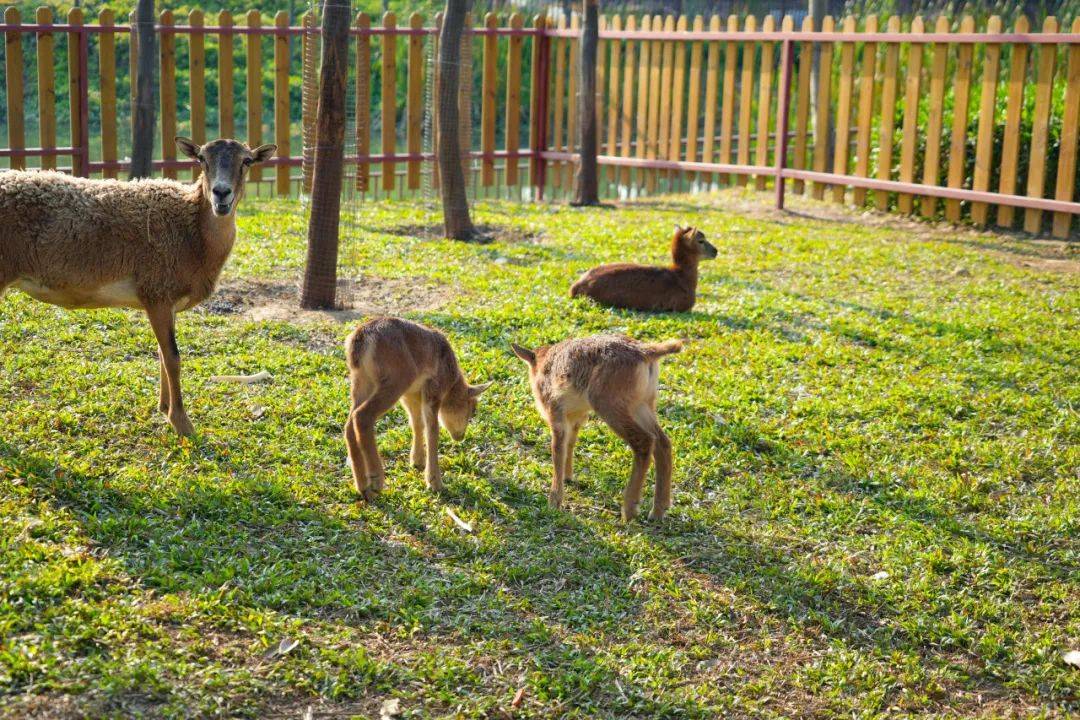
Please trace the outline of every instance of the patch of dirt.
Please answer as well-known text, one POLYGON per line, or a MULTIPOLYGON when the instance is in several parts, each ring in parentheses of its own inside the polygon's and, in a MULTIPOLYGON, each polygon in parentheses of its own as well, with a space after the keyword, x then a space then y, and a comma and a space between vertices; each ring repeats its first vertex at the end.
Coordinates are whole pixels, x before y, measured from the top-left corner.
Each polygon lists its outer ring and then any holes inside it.
POLYGON ((371 315, 394 315, 419 311, 429 311, 444 305, 457 294, 452 288, 427 280, 408 278, 393 279, 367 276, 339 280, 337 294, 341 307, 331 310, 307 310, 299 308, 299 288, 295 283, 249 279, 227 281, 201 306, 201 310, 210 314, 239 316, 254 321, 268 320, 301 323, 333 322, 350 323, 371 315))
MULTIPOLYGON (((542 241, 544 235, 543 231, 538 229, 486 224, 480 224, 475 227, 481 235, 490 241, 512 244, 536 244, 542 241)), ((420 224, 405 224, 386 228, 379 229, 379 232, 400 237, 414 237, 426 240, 443 240, 443 226, 439 224, 424 225, 420 224)))

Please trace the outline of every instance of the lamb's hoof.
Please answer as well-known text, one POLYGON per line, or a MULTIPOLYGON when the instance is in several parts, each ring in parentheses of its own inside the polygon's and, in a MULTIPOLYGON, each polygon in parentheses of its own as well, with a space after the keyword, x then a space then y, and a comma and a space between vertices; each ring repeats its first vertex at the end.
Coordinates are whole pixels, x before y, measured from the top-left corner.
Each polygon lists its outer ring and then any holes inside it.
POLYGON ((637 516, 637 505, 636 504, 629 506, 623 506, 621 513, 621 519, 625 524, 630 522, 637 516))
POLYGON ((362 499, 369 504, 374 503, 380 494, 380 490, 373 487, 366 487, 360 494, 362 499))
POLYGON ((158 410, 163 414, 167 416, 169 413, 169 406, 168 401, 159 401, 158 410))
POLYGON ((431 492, 438 493, 442 493, 444 486, 441 477, 427 477, 426 482, 428 488, 431 492))
POLYGON ((411 465, 415 468, 419 470, 425 469, 426 465, 425 459, 421 457, 420 459, 414 458, 410 458, 411 465))
POLYGON ((652 522, 659 522, 663 520, 666 516, 667 508, 658 508, 654 507, 649 514, 648 519, 652 522))
POLYGON ((560 509, 564 499, 564 492, 552 490, 548 494, 548 505, 553 509, 560 509))
POLYGON ((194 435, 195 431, 193 426, 186 414, 170 414, 168 419, 171 425, 178 435, 185 437, 190 437, 194 435))

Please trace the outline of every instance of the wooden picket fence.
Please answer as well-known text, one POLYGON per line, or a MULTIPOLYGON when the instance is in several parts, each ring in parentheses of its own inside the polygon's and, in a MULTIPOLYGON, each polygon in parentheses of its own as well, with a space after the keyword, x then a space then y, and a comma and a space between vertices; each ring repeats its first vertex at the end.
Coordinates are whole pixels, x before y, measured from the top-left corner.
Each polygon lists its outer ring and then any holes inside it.
MULTIPOLYGON (((937 19, 931 32, 920 17, 903 29, 899 18, 889 17, 881 32, 877 18, 824 20, 816 32, 807 20, 797 31, 791 18, 653 17, 602 18, 597 107, 605 194, 624 197, 752 182, 760 190, 772 185, 782 206, 784 189, 887 210, 986 224, 1013 227, 1020 209, 1025 231, 1041 231, 1048 211, 1054 236, 1067 237, 1080 207, 1076 200, 1078 134, 1080 130, 1080 20, 1064 33, 1052 17, 1034 34, 1023 17, 1008 34, 994 17, 977 33, 972 19, 937 19)), ((191 164, 177 158, 172 136, 186 133, 201 143, 209 134, 280 146, 272 167, 251 179, 287 196, 311 181, 301 169, 312 146, 318 27, 309 15, 293 27, 283 11, 268 22, 255 10, 239 18, 221 11, 212 23, 196 8, 180 24, 169 10, 159 16, 161 171, 175 178, 191 164)), ((578 128, 578 20, 488 15, 463 46, 462 137, 472 151, 467 176, 474 192, 537 199, 565 196, 571 189, 578 128)), ((9 7, 4 14, 7 145, 0 154, 13 167, 57 167, 58 158, 71 157, 70 172, 114 177, 126 168, 120 128, 138 57, 129 29, 105 9, 91 25, 75 7, 60 24, 42 7, 31 22, 9 7), (56 88, 57 45, 66 44, 67 87, 56 88), (37 145, 28 144, 28 117, 37 122, 37 145), (68 128, 58 128, 58 105, 68 110, 68 128)), ((389 12, 377 27, 362 13, 354 21, 350 89, 356 121, 350 149, 350 187, 374 197, 419 193, 437 187, 425 97, 439 26, 414 13, 402 24, 389 12)))

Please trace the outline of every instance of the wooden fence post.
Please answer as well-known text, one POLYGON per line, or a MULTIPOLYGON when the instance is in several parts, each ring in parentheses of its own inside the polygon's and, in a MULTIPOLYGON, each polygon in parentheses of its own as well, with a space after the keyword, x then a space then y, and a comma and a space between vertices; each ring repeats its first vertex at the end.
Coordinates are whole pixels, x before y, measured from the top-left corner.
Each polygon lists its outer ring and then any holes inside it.
MULTIPOLYGON (((8 137, 9 148, 16 150, 25 149, 25 137, 22 34, 17 31, 7 31, 5 39, 5 66, 7 87, 8 137)), ((4 12, 4 23, 16 26, 21 24, 19 9, 10 5, 4 12)), ((25 168, 25 157, 13 156, 10 160, 10 168, 21 169, 25 168)))
MULTIPOLYGON (((1052 44, 1039 45, 1038 75, 1036 79, 1034 115, 1032 121, 1032 128, 1027 185, 1027 196, 1033 198, 1042 197, 1045 182, 1046 156, 1049 137, 1049 119, 1051 108, 1055 67, 1058 47, 1052 44)), ((1024 231, 1034 234, 1041 230, 1042 210, 1028 208, 1024 213, 1024 231)), ((1045 19, 1042 32, 1047 33, 1056 33, 1058 29, 1057 19, 1051 16, 1045 19)))
MULTIPOLYGON (((987 44, 983 66, 983 70, 973 183, 973 191, 988 191, 991 171, 997 93, 1001 52, 1001 44, 987 44)), ((980 227, 985 226, 989 209, 986 203, 976 202, 971 205, 971 217, 974 224, 980 227)), ((1001 18, 995 15, 989 18, 987 25, 987 33, 1001 33, 1001 18)))
MULTIPOLYGON (((275 15, 275 26, 278 31, 274 36, 274 130, 275 142, 278 147, 277 153, 279 158, 287 158, 291 155, 290 92, 289 72, 290 68, 290 45, 288 35, 284 32, 289 26, 290 17, 287 11, 282 10, 275 15)), ((276 191, 279 196, 287 196, 290 191, 290 167, 282 162, 276 168, 276 191)))
POLYGON ((173 15, 171 10, 163 10, 160 15, 159 22, 164 28, 160 34, 160 95, 162 154, 165 165, 163 172, 164 177, 173 179, 177 178, 177 169, 168 164, 177 160, 175 138, 177 134, 176 114, 177 110, 175 47, 175 34, 166 28, 173 26, 173 15))
MULTIPOLYGON (((247 123, 247 141, 250 147, 255 148, 262 144, 262 69, 261 34, 250 34, 246 36, 247 59, 246 75, 247 123)), ((250 10, 247 14, 246 19, 248 28, 261 28, 261 16, 258 10, 250 10)), ((262 168, 258 165, 254 165, 249 172, 249 181, 255 184, 256 192, 262 179, 262 168)))
POLYGON ((231 13, 223 10, 218 14, 218 24, 222 29, 218 37, 218 131, 220 138, 235 138, 233 85, 233 53, 234 49, 233 38, 233 33, 228 29, 232 27, 233 22, 231 13))
MULTIPOLYGON (((1056 186, 1056 199, 1070 202, 1073 198, 1077 160, 1078 140, 1080 133, 1080 43, 1069 46, 1064 109, 1062 119, 1062 133, 1060 144, 1056 186)), ((1053 217, 1052 231, 1053 237, 1064 238, 1068 236, 1073 216, 1068 213, 1055 213, 1053 217)), ((1080 18, 1076 18, 1072 26, 1072 32, 1080 35, 1080 18)))
MULTIPOLYGON (((188 34, 189 50, 190 113, 191 139, 200 146, 206 142, 205 66, 205 36, 199 32, 188 34)), ((188 25, 194 28, 201 28, 204 23, 203 10, 193 9, 189 12, 188 25)), ((192 170, 192 178, 196 179, 202 173, 197 164, 192 170)))
MULTIPOLYGON (((396 153, 396 76, 397 72, 396 55, 396 36, 390 33, 382 35, 381 92, 381 130, 382 152, 385 157, 396 153)), ((396 163, 390 160, 384 160, 382 164, 382 189, 389 194, 396 188, 396 163)), ((396 14, 388 10, 383 16, 383 27, 387 29, 396 29, 396 14)))
MULTIPOLYGON (((118 154, 117 141, 116 75, 115 52, 115 35, 111 32, 102 32, 99 36, 99 71, 100 93, 102 160, 106 165, 116 163, 118 154)), ((112 10, 106 8, 99 11, 98 24, 103 27, 111 27, 114 23, 114 15, 112 10)), ((103 172, 104 178, 117 178, 117 169, 106 167, 103 172)))
MULTIPOLYGON (((505 146, 508 153, 516 153, 520 151, 521 83, 521 72, 523 41, 522 35, 512 35, 509 44, 506 89, 505 146)), ((519 162, 518 157, 508 156, 506 161, 505 182, 506 186, 515 186, 519 184, 518 170, 519 162)), ((513 30, 520 31, 524 26, 524 17, 516 12, 510 17, 510 25, 513 30)), ((537 70, 534 65, 533 72, 537 70)))

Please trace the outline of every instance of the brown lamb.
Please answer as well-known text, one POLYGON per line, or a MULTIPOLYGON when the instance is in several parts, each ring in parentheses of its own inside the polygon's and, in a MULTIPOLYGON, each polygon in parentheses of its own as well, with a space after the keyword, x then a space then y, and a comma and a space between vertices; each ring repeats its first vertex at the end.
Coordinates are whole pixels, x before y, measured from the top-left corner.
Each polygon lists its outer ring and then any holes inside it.
POLYGON ((492 384, 470 385, 463 375, 449 341, 441 332, 400 318, 379 317, 360 325, 346 340, 345 349, 350 376, 351 411, 343 429, 356 490, 366 501, 373 501, 384 486, 385 471, 376 445, 375 424, 399 400, 407 412, 412 432, 411 462, 415 467, 424 469, 426 482, 430 490, 439 491, 442 486, 438 457, 438 439, 440 421, 455 440, 461 440, 476 410, 478 396, 492 384))
POLYGON ((548 497, 551 507, 561 507, 566 481, 573 476, 573 453, 579 430, 591 411, 595 411, 631 448, 634 456, 632 470, 623 496, 622 519, 629 522, 636 514, 651 456, 656 464, 655 489, 650 519, 661 520, 671 504, 672 449, 669 439, 660 427, 656 413, 659 359, 682 350, 682 341, 672 340, 656 344, 643 343, 624 336, 601 335, 567 340, 532 351, 512 343, 514 353, 528 365, 530 382, 537 408, 552 430, 551 444, 554 472, 548 497))
POLYGON ((242 197, 248 168, 271 158, 277 146, 267 144, 254 149, 234 140, 220 139, 201 146, 181 136, 175 140, 182 153, 199 162, 201 175, 192 185, 157 178, 130 182, 76 178, 56 172, 0 171, 0 296, 10 285, 41 301, 68 308, 130 307, 145 310, 159 346, 160 383, 159 408, 179 435, 190 435, 194 431, 183 404, 180 386, 180 357, 175 338, 175 313, 193 307, 210 295, 236 238, 236 208, 242 197))
POLYGON ((717 254, 716 248, 706 240, 704 234, 696 228, 676 226, 671 247, 673 265, 667 268, 627 263, 601 265, 586 272, 570 289, 571 297, 588 296, 604 306, 647 311, 666 311, 687 312, 695 305, 699 261, 703 258, 714 258, 717 254))

